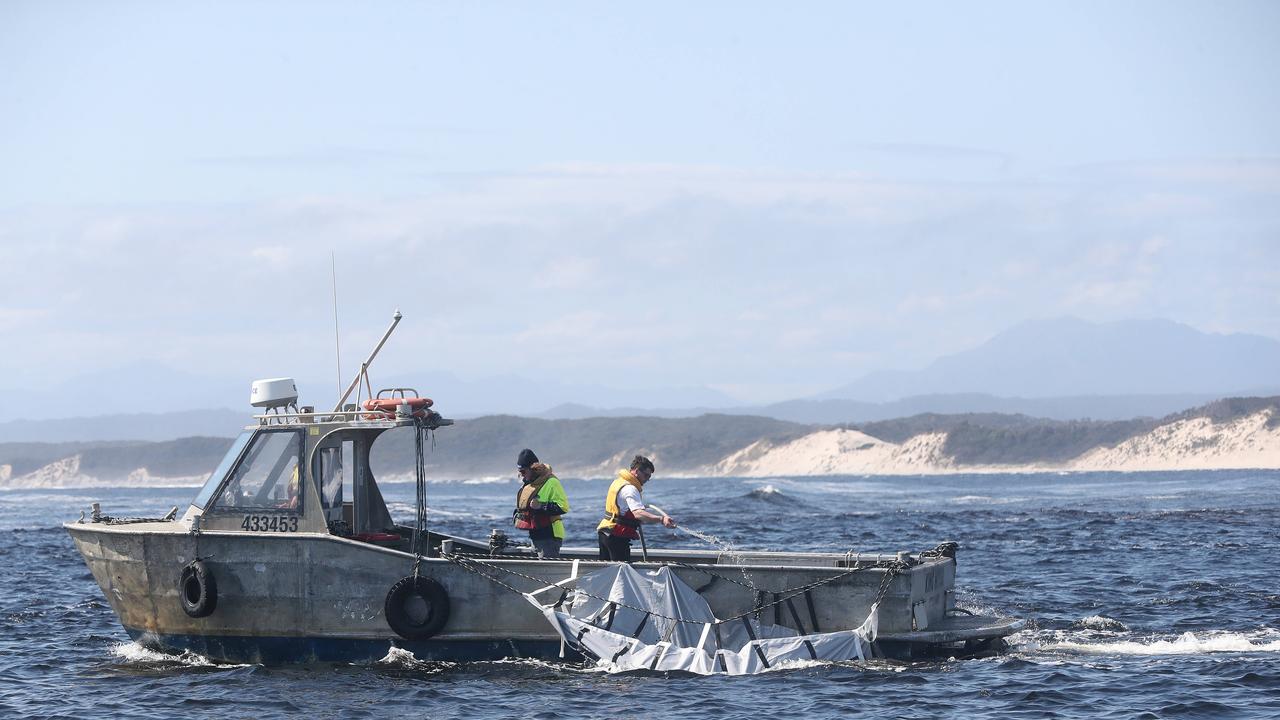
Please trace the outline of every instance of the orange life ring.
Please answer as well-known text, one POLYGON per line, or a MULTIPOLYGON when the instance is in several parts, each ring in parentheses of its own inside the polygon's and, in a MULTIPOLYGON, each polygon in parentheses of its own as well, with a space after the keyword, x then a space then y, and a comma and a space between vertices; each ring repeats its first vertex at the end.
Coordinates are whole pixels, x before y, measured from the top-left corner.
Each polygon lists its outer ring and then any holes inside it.
POLYGON ((377 411, 378 414, 367 415, 365 419, 390 419, 394 418, 399 407, 406 404, 410 406, 412 416, 420 418, 426 416, 428 408, 434 403, 431 399, 418 397, 392 398, 384 397, 366 400, 363 404, 364 409, 368 410, 377 411))

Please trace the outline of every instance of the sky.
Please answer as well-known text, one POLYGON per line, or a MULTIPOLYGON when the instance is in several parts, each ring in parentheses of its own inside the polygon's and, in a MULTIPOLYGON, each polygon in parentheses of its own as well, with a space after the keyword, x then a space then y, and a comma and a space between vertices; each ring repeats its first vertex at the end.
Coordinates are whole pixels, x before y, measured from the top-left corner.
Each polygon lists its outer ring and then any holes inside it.
POLYGON ((335 384, 334 283, 343 371, 348 377, 399 309, 405 316, 375 369, 396 376, 445 371, 470 381, 509 376, 619 388, 709 388, 736 402, 770 402, 822 392, 875 370, 919 368, 1029 319, 1073 316, 1095 321, 1160 317, 1210 332, 1280 335, 1280 3, 1269 2, 551 3, 431 2, 114 3, 8 1, 0 6, 0 389, 49 386, 130 368, 174 368, 195 376, 244 379, 285 375, 335 384))

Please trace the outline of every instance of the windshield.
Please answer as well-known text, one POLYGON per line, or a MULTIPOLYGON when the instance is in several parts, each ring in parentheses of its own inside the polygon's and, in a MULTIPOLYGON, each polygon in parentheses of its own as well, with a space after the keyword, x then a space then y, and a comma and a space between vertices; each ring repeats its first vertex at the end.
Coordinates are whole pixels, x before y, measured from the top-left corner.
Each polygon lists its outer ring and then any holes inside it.
POLYGON ((215 491, 235 461, 239 456, 253 435, 253 431, 245 431, 236 439, 206 482, 192 504, 196 507, 204 509, 215 491))
POLYGON ((295 429, 263 430, 257 434, 237 466, 231 473, 212 508, 216 511, 232 511, 276 509, 298 510, 301 502, 300 460, 302 433, 295 429))

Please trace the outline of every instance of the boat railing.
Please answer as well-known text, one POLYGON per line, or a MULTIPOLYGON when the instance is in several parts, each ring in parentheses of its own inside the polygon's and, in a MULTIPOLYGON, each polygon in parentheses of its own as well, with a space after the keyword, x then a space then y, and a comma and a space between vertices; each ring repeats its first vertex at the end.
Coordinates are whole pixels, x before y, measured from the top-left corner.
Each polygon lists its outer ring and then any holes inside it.
MULTIPOLYGON (((409 415, 384 411, 363 409, 349 404, 345 409, 337 411, 315 411, 310 405, 293 411, 270 412, 251 416, 260 425, 282 425, 336 423, 354 423, 367 424, 372 427, 381 427, 410 425, 414 424, 414 418, 409 415)), ((430 427, 438 427, 452 425, 453 421, 434 414, 427 417, 430 427)))
MULTIPOLYGON (((864 553, 853 551, 842 553, 798 552, 769 552, 729 553, 696 549, 665 548, 661 550, 650 549, 651 561, 658 563, 780 568, 850 568, 888 566, 896 563, 907 567, 928 563, 931 559, 927 553, 910 553, 903 551, 895 553, 864 553)), ((430 549, 428 557, 470 556, 498 562, 508 561, 519 562, 535 561, 542 562, 531 548, 511 548, 496 552, 486 544, 475 540, 441 535, 432 537, 437 544, 430 549)), ((596 550, 584 547, 564 547, 559 561, 597 560, 596 550)))

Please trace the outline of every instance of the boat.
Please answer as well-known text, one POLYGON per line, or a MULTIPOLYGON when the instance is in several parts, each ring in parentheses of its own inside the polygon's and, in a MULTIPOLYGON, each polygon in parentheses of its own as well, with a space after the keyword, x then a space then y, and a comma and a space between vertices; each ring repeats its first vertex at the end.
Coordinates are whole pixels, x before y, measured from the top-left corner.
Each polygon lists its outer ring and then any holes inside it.
MULTIPOLYGON (((555 617, 568 606, 607 602, 609 625, 618 611, 639 610, 626 602, 588 592, 587 579, 618 570, 617 564, 598 560, 598 549, 565 547, 559 559, 545 560, 496 531, 488 538, 464 538, 431 531, 426 525, 424 445, 436 430, 453 425, 413 388, 389 388, 373 393, 367 369, 401 318, 400 312, 332 411, 298 406, 296 387, 288 377, 259 381, 252 385, 251 403, 262 410, 238 437, 188 507, 159 518, 115 518, 94 504, 91 513, 64 525, 127 635, 144 647, 170 653, 193 652, 215 661, 273 664, 376 661, 398 647, 423 660, 463 661, 526 658, 603 661, 582 638, 567 635, 567 627, 608 630, 603 614, 555 617), (369 463, 370 449, 382 434, 405 427, 417 434, 417 516, 412 526, 393 520, 369 463)), ((998 653, 1024 620, 976 616, 957 607, 955 593, 957 544, 944 542, 931 549, 885 553, 727 552, 711 549, 649 549, 626 572, 687 586, 714 616, 744 624, 749 637, 860 633, 856 657, 897 659, 998 653)), ((751 649, 768 665, 767 654, 754 644, 751 649)), ((639 626, 656 611, 647 609, 639 626)))

